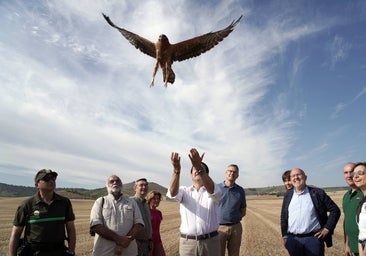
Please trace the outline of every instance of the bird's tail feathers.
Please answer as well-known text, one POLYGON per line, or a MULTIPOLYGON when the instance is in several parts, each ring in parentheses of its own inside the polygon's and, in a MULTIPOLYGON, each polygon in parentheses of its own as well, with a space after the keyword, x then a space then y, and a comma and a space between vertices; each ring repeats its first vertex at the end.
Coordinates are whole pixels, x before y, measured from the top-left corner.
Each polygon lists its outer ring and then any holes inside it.
POLYGON ((167 69, 167 72, 166 69, 163 69, 163 77, 164 83, 169 83, 173 84, 175 80, 175 74, 171 68, 169 66, 167 69), (166 82, 165 79, 167 75, 166 71, 167 73, 168 71, 168 76, 166 82))

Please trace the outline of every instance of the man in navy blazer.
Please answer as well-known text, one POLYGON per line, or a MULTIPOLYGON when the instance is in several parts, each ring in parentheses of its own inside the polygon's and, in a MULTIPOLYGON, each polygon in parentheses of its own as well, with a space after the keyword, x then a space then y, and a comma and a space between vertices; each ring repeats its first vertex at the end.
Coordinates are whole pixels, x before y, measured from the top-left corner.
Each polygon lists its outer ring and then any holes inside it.
POLYGON ((328 248, 332 246, 332 235, 340 216, 340 209, 330 197, 322 189, 308 186, 306 184, 307 177, 304 171, 299 168, 291 169, 290 178, 294 188, 286 192, 283 201, 281 213, 281 232, 285 246, 291 256, 309 256, 311 255, 324 256, 324 241, 328 248))

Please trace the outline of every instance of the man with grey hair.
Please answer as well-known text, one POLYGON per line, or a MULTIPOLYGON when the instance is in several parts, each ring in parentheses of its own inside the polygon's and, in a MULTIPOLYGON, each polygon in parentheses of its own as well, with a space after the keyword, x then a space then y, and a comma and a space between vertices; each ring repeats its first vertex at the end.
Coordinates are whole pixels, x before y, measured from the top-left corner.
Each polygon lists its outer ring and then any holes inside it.
POLYGON ((148 183, 146 178, 141 178, 137 180, 136 179, 134 187, 135 195, 132 197, 136 202, 140 210, 143 219, 145 224, 144 228, 137 234, 136 239, 137 244, 138 248, 138 256, 149 256, 153 245, 152 242, 152 231, 150 211, 149 207, 145 198, 147 194, 148 190, 148 183))
POLYGON ((239 176, 239 167, 235 164, 231 164, 227 166, 225 173, 225 178, 224 182, 220 183, 219 186, 222 192, 222 196, 219 202, 219 229, 218 228, 220 242, 221 256, 225 256, 225 251, 227 250, 229 256, 239 256, 242 238, 242 230, 243 232, 241 221, 246 214, 246 198, 244 188, 237 184, 236 181, 239 176))
POLYGON ((124 197, 122 193, 122 180, 116 175, 111 175, 107 181, 106 187, 108 192, 108 196, 101 197, 96 200, 92 208, 90 218, 90 224, 91 230, 95 232, 93 255, 98 256, 112 256, 116 255, 131 256, 137 256, 137 245, 135 239, 137 235, 144 226, 144 222, 139 209, 135 201, 127 197, 124 197))

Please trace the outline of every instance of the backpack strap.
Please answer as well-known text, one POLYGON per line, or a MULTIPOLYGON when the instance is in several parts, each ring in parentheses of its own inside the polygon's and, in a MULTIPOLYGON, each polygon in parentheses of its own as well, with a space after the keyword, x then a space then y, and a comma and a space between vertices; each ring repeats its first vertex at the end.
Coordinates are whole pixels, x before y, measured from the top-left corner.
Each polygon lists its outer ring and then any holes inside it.
MULTIPOLYGON (((104 203, 105 199, 103 195, 102 200, 102 201, 100 205, 100 210, 99 208, 100 212, 100 215, 102 215, 104 203)), ((89 233, 91 236, 95 236, 95 233, 92 229, 92 228, 89 229, 89 233)), ((103 221, 103 226, 104 224, 104 219, 103 221)))
POLYGON ((103 195, 102 199, 101 210, 101 212, 104 204, 104 201, 105 199, 103 195))

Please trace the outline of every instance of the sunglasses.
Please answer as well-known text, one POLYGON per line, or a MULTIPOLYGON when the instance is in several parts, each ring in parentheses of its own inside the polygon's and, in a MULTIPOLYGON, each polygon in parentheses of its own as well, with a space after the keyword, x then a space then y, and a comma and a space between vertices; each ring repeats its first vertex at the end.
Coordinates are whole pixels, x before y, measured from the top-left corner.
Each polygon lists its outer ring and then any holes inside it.
POLYGON ((365 175, 365 171, 361 170, 356 170, 358 171, 354 171, 351 173, 351 177, 353 177, 357 174, 359 176, 365 175))
POLYGON ((47 175, 41 179, 42 181, 49 182, 50 180, 54 180, 55 182, 56 179, 57 178, 52 175, 47 175))

